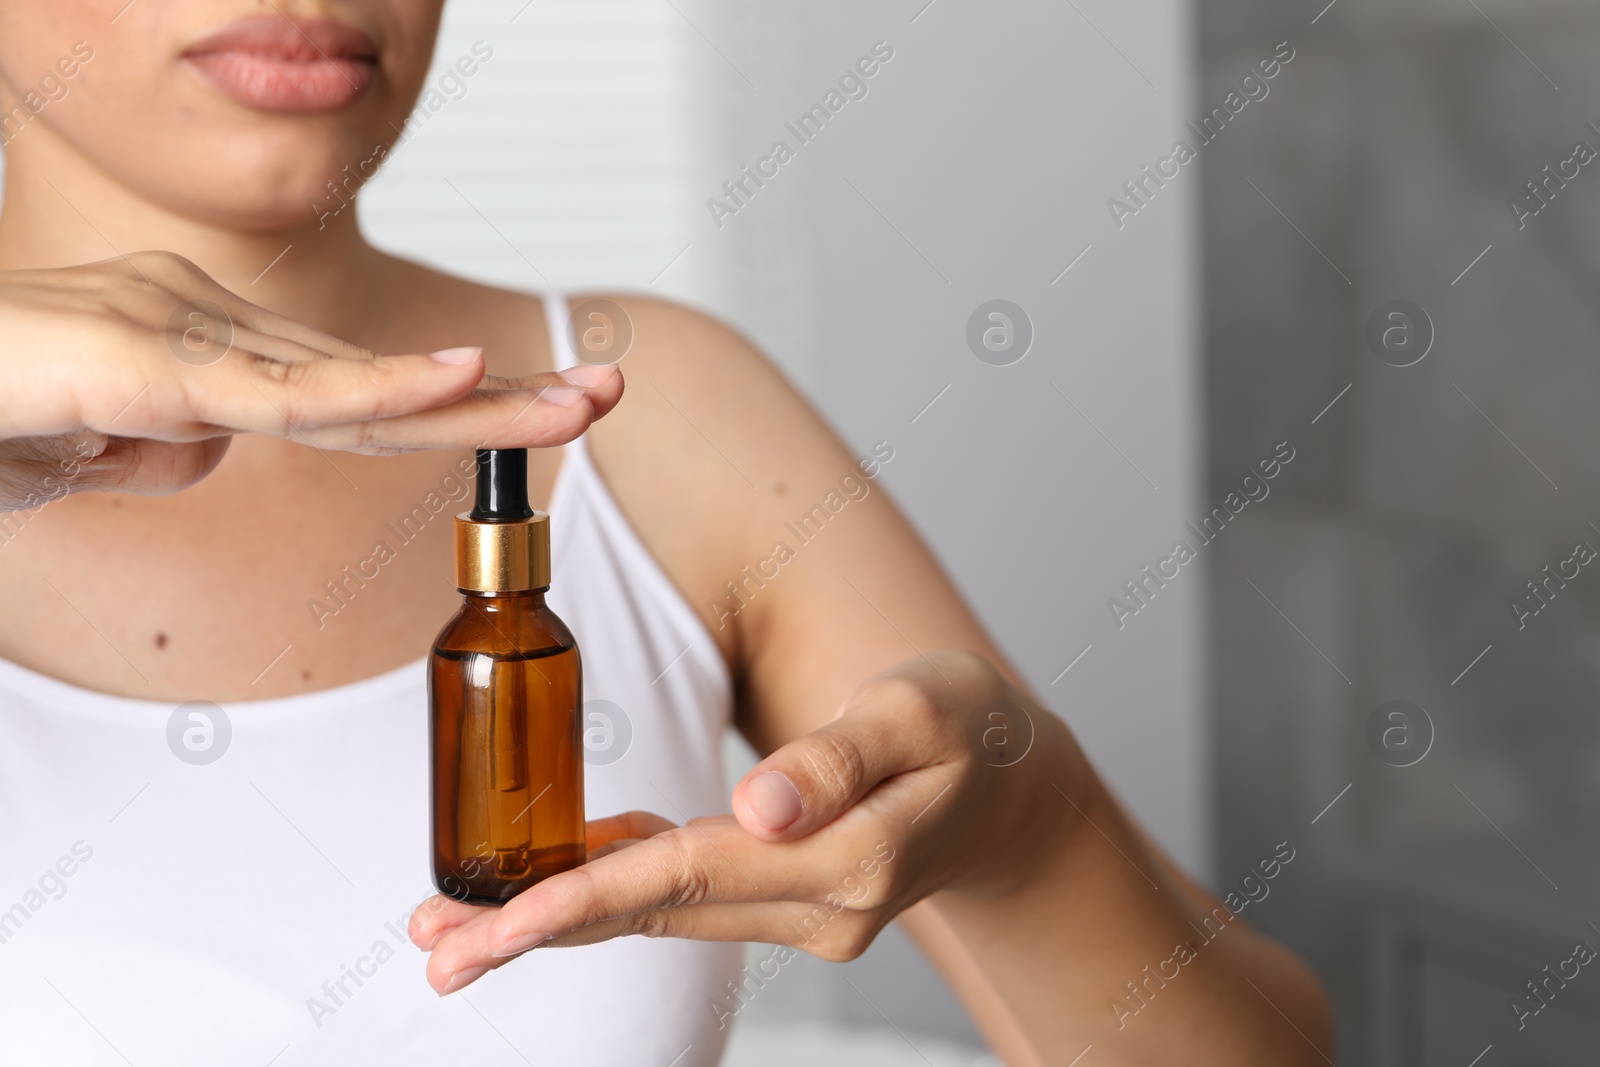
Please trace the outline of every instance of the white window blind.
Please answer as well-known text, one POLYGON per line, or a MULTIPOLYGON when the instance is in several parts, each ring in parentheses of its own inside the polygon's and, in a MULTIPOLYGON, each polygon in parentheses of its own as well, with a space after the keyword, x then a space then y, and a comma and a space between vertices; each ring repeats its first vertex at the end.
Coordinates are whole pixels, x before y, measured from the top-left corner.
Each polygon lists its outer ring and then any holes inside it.
POLYGON ((372 238, 384 247, 478 279, 515 287, 649 286, 704 302, 711 284, 709 260, 679 253, 692 243, 697 190, 691 176, 696 136, 690 127, 692 80, 685 36, 696 32, 663 0, 460 0, 447 6, 433 68, 407 137, 362 197, 363 222, 372 238), (480 40, 494 52, 471 77, 452 76, 453 65, 480 40))

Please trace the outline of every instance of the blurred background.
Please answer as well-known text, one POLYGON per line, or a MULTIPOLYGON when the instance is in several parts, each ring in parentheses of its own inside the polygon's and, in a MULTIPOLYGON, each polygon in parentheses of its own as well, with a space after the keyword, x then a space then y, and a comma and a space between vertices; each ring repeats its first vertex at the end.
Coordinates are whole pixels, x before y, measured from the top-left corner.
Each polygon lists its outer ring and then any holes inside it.
MULTIPOLYGON (((1248 917, 1310 958, 1338 1005, 1342 1064, 1498 1066, 1579 1063, 1600 1036, 1600 989, 1587 971, 1518 1029, 1527 983, 1600 937, 1594 833, 1600 818, 1600 730, 1595 719, 1600 569, 1582 566, 1579 542, 1600 550, 1600 444, 1585 415, 1600 382, 1591 299, 1600 175, 1576 145, 1600 147, 1599 10, 1578 0, 1224 0, 985 5, 949 0, 735 4, 710 0, 451 0, 433 82, 440 91, 361 202, 365 225, 382 246, 503 286, 653 291, 708 310, 742 329, 796 381, 858 453, 887 440, 896 454, 881 476, 1037 693, 1070 724, 1113 787, 1174 857, 1223 890, 1284 841, 1297 858, 1248 917), (879 67, 806 139, 791 130, 866 55, 879 67), (481 40, 494 54, 470 80, 441 83, 443 69, 481 40), (1160 587, 1143 576, 1183 540, 1197 556, 1160 587), (794 155, 758 187, 743 176, 782 139, 794 155)), ((730 1064, 991 1064, 971 1023, 901 935, 891 930, 855 964, 793 963, 740 1013, 730 1064)), ((754 759, 730 738, 730 777, 754 759)))

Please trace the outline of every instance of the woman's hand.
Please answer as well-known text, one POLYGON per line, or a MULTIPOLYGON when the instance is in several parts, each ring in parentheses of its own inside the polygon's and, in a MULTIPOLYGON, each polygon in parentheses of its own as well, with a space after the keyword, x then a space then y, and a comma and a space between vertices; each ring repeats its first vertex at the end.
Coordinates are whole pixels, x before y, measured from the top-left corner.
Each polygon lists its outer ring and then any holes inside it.
POLYGON ((1000 896, 1026 879, 1071 821, 1065 803, 1041 804, 1051 770, 1069 774, 1058 747, 1066 732, 975 653, 948 652, 906 662, 875 677, 857 690, 830 724, 781 748, 746 775, 732 795, 735 815, 696 819, 681 828, 653 814, 634 812, 589 822, 588 864, 544 880, 496 910, 433 897, 418 908, 411 921, 412 941, 429 952, 428 981, 441 994, 460 988, 530 948, 581 945, 629 934, 780 944, 832 961, 853 960, 898 914, 939 889, 1000 896))
POLYGON ((480 348, 457 348, 426 355, 380 356, 258 307, 224 289, 186 259, 163 252, 144 252, 77 268, 0 272, 0 512, 34 508, 71 492, 99 490, 165 494, 186 487, 216 468, 234 432, 265 432, 322 448, 377 454, 432 448, 551 446, 572 440, 619 400, 623 381, 614 367, 582 366, 565 373, 486 381, 480 348))

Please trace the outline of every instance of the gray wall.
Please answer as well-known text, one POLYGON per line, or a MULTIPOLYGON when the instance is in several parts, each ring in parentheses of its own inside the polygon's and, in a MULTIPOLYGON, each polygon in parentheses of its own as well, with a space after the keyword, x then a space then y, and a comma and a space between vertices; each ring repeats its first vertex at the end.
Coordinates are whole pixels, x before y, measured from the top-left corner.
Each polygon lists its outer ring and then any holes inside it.
POLYGON ((1506 201, 1583 139, 1598 149, 1600 10, 1575 2, 1461 4, 1341 0, 1315 22, 1325 3, 1208 2, 1201 5, 1202 110, 1219 101, 1257 55, 1286 38, 1299 52, 1263 101, 1248 105, 1210 150, 1204 182, 1206 389, 1213 496, 1272 442, 1290 439, 1299 453, 1266 502, 1218 539, 1210 610, 1222 876, 1244 872, 1277 841, 1289 839, 1302 856, 1252 916, 1311 955, 1338 1000, 1343 1064, 1466 1064, 1492 1044, 1483 1064, 1587 1063, 1600 1030, 1595 976, 1587 972, 1519 1030, 1512 1000, 1583 938, 1600 947, 1594 841, 1600 806, 1596 655, 1600 581, 1588 567, 1521 630, 1508 602, 1582 540, 1600 549, 1597 446, 1593 425, 1600 167, 1590 165, 1520 230, 1506 201), (1424 307, 1437 337, 1423 361, 1403 368, 1380 362, 1363 336, 1369 316, 1395 298, 1424 307), (1419 704, 1432 724, 1432 747, 1405 751, 1403 731, 1369 742, 1368 721, 1386 700, 1419 704))

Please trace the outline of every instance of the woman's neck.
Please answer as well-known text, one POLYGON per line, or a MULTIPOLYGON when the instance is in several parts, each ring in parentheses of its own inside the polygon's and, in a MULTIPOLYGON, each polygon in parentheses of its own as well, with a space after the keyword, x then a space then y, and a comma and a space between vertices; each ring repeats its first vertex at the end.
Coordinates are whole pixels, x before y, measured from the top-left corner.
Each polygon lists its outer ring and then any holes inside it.
POLYGON ((29 128, 26 146, 19 137, 6 151, 3 200, 0 204, 0 270, 62 267, 116 258, 135 251, 162 250, 188 257, 222 286, 251 302, 330 333, 354 340, 360 326, 377 308, 394 260, 372 248, 361 235, 353 207, 317 218, 308 206, 305 223, 252 231, 232 229, 223 224, 190 218, 152 201, 112 179, 48 128, 29 128))

